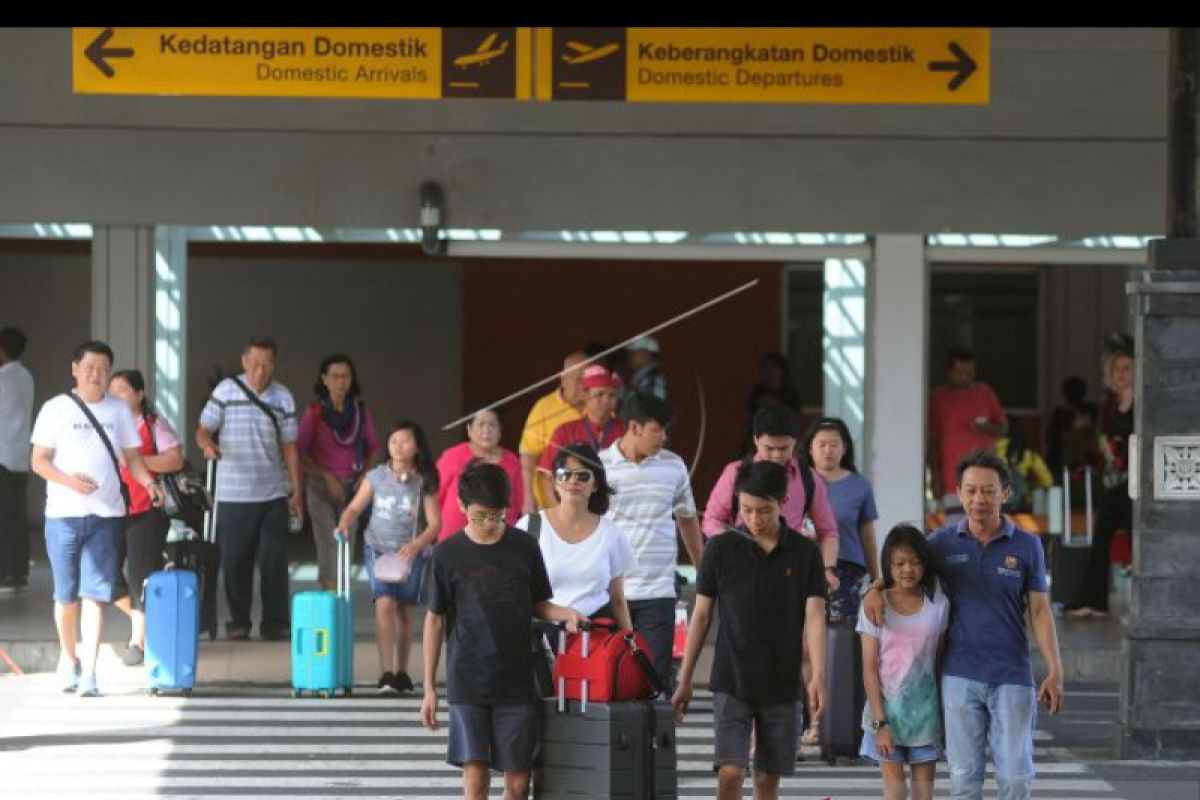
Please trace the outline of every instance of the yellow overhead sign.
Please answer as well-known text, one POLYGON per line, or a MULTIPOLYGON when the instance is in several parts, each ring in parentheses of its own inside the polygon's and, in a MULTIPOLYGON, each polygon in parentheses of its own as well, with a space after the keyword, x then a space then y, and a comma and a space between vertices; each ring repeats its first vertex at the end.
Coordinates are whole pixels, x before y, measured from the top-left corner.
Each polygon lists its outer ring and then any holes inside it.
POLYGON ((544 28, 537 30, 537 98, 544 100, 576 99, 657 102, 925 104, 985 104, 989 102, 990 69, 990 30, 981 28, 544 28))
POLYGON ((529 99, 531 92, 531 30, 506 28, 73 28, 73 88, 77 94, 107 94, 378 98, 398 99, 483 98, 529 99))

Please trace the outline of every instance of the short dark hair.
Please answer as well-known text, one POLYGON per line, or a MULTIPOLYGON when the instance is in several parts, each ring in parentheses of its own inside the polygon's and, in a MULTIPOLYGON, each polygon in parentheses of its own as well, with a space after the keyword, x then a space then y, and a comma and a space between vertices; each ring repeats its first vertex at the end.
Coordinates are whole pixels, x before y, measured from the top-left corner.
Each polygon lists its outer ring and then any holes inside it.
POLYGON ((27 339, 23 331, 14 327, 6 327, 0 330, 0 347, 4 352, 7 358, 13 360, 19 359, 25 350, 27 339))
POLYGON ((752 424, 752 432, 755 439, 763 435, 797 437, 799 432, 799 420, 797 415, 788 407, 778 404, 770 404, 759 410, 754 416, 752 424))
POLYGON ((1009 489, 1011 485, 1011 476, 1008 466, 1004 460, 992 452, 976 449, 967 453, 958 463, 956 469, 956 480, 960 486, 966 470, 972 467, 990 469, 996 472, 1004 489, 1009 489))
POLYGON ((811 466, 813 462, 811 452, 812 444, 816 435, 822 431, 834 431, 838 433, 844 446, 844 452, 839 464, 841 468, 857 473, 853 440, 847 425, 842 419, 834 417, 820 417, 813 422, 803 439, 801 458, 802 463, 811 466))
POLYGON ((111 347, 105 342, 98 340, 88 340, 77 346, 74 352, 72 359, 73 363, 78 363, 82 361, 86 354, 90 353, 95 354, 102 355, 108 358, 110 366, 114 363, 115 357, 111 347))
POLYGON ((787 495, 788 474, 784 467, 771 461, 761 460, 742 464, 738 471, 735 483, 735 495, 746 494, 756 497, 775 500, 782 503, 787 495))
POLYGON ((384 464, 390 463, 390 453, 387 448, 392 436, 399 431, 408 430, 412 435, 417 448, 417 452, 414 462, 414 467, 423 480, 423 492, 437 494, 440 484, 439 474, 436 467, 433 451, 429 448, 426 436, 422 428, 417 422, 407 419, 400 419, 392 426, 383 440, 384 464))
POLYGON ((352 359, 348 355, 337 353, 325 357, 320 363, 318 377, 314 385, 314 391, 318 398, 322 400, 327 399, 329 395, 328 389, 323 382, 322 377, 332 365, 344 363, 348 365, 351 373, 351 384, 346 398, 352 400, 360 395, 361 389, 357 379, 357 369, 352 359))
POLYGON ((893 588, 895 582, 891 573, 891 558, 895 548, 906 547, 912 549, 924 567, 924 573, 920 583, 927 596, 932 598, 938 585, 938 574, 933 553, 923 532, 912 523, 901 523, 896 525, 889 531, 882 549, 880 565, 885 589, 893 588))
POLYGON ((507 474, 500 465, 476 461, 468 465, 459 478, 457 493, 459 500, 465 508, 473 504, 495 509, 508 508, 510 504, 511 489, 507 474))
POLYGON ((947 360, 946 364, 948 368, 953 366, 957 362, 974 362, 975 358, 973 352, 969 349, 965 347, 953 347, 948 352, 947 360))
POLYGON ((554 458, 553 465, 554 470, 565 467, 568 459, 574 458, 591 470, 595 484, 595 490, 589 498, 588 509, 591 513, 602 515, 608 512, 611 496, 616 492, 607 481, 605 469, 595 449, 589 444, 583 441, 575 441, 559 449, 554 458))
POLYGON ((271 336, 264 335, 253 336, 248 339, 243 352, 246 352, 253 348, 269 350, 272 354, 277 355, 278 350, 276 342, 271 336))
POLYGON ((645 425, 650 420, 656 421, 665 428, 672 422, 674 415, 673 409, 669 403, 655 395, 644 392, 635 392, 626 399, 622 414, 623 418, 627 425, 633 422, 645 425))

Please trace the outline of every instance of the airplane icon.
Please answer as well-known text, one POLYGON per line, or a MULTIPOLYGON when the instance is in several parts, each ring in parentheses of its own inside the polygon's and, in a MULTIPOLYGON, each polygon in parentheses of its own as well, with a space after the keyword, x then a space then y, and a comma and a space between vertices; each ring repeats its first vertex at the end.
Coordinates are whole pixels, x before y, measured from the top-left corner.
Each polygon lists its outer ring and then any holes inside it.
POLYGON ((509 40, 500 41, 499 47, 495 46, 499 34, 493 32, 484 40, 474 52, 454 58, 454 65, 464 69, 469 66, 483 66, 487 64, 493 59, 502 55, 508 50, 509 40))
POLYGON ((619 43, 613 42, 597 48, 577 41, 568 41, 565 46, 573 51, 574 55, 564 54, 562 58, 569 65, 577 65, 599 60, 617 51, 620 47, 619 43))

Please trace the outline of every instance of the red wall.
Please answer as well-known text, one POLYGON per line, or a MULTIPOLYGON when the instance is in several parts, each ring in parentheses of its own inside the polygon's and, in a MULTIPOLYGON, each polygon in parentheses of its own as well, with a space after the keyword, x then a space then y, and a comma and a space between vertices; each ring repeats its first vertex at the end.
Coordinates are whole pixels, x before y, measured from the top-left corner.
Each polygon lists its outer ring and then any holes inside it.
MULTIPOLYGON (((701 508, 722 466, 735 455, 746 418, 746 399, 758 375, 758 363, 766 352, 779 349, 782 278, 778 264, 751 263, 510 260, 487 259, 466 262, 464 269, 463 413, 505 396, 560 369, 563 356, 592 340, 615 344, 751 280, 759 279, 757 286, 656 334, 672 403, 678 415, 667 445, 692 465, 697 452, 700 417, 698 377, 706 396, 707 430, 692 484, 701 508)), ((524 421, 533 402, 550 389, 544 386, 511 402, 504 410, 504 444, 515 450, 524 421)))

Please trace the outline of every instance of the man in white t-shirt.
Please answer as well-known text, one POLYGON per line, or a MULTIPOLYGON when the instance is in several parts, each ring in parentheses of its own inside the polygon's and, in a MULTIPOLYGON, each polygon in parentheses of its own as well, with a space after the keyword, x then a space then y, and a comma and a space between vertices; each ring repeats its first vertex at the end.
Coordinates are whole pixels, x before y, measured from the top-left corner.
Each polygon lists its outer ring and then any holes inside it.
POLYGON ((123 458, 135 480, 144 486, 155 506, 162 502, 161 492, 138 452, 142 442, 126 402, 106 394, 114 353, 105 342, 89 341, 76 348, 71 367, 76 389, 48 400, 39 411, 31 435, 31 470, 47 481, 45 540, 54 583, 55 617, 61 648, 58 671, 64 692, 78 691, 80 696, 98 696, 95 671, 102 626, 102 604, 113 602, 120 567, 121 523, 127 512, 117 460, 123 458), (76 627, 81 630, 82 650, 77 656, 76 627), (102 430, 93 427, 93 417, 102 430))
POLYGON ((29 565, 29 528, 26 511, 26 492, 29 468, 29 442, 34 396, 34 382, 29 372, 19 360, 25 348, 27 338, 19 329, 8 327, 0 330, 0 589, 15 590, 23 589, 27 584, 29 565))
POLYGON ((626 401, 623 413, 627 427, 623 437, 599 454, 614 494, 608 516, 626 533, 635 555, 635 566, 625 574, 625 593, 634 627, 646 640, 657 672, 665 685, 669 683, 677 592, 675 581, 677 556, 676 523, 691 562, 698 565, 704 545, 687 467, 678 455, 665 449, 666 430, 674 414, 668 403, 654 395, 637 392, 626 401))

